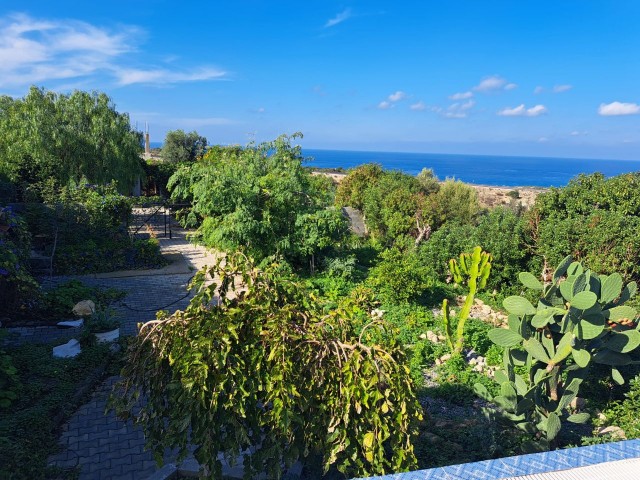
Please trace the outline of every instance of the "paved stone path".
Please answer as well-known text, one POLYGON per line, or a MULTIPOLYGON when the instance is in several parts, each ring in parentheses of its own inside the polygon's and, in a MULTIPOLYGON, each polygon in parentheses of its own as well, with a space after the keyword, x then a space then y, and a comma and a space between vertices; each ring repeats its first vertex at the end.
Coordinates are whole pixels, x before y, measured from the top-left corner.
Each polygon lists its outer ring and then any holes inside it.
MULTIPOLYGON (((110 377, 95 391, 90 401, 73 414, 67 423, 63 425, 60 440, 62 451, 49 459, 49 464, 65 468, 80 467, 79 480, 115 479, 120 480, 146 479, 158 469, 151 453, 144 450, 144 437, 141 429, 117 419, 113 412, 105 413, 106 402, 117 377, 110 377)), ((164 274, 160 272, 126 272, 126 276, 121 276, 117 273, 104 275, 75 277, 90 285, 124 289, 128 293, 121 304, 115 307, 121 322, 121 332, 126 335, 136 335, 138 323, 154 319, 156 310, 163 309, 173 311, 186 308, 191 296, 187 295, 186 287, 194 272, 205 265, 213 265, 217 257, 202 247, 192 245, 186 239, 186 232, 172 225, 172 238, 158 238, 163 252, 181 253, 186 262, 182 273, 164 274)), ((66 281, 70 277, 54 277, 45 283, 52 284, 66 281)), ((173 457, 169 451, 164 461, 171 461, 173 457)), ((45 336, 46 332, 41 329, 36 335, 45 336)), ((163 233, 157 224, 154 230, 163 233)), ((33 333, 29 340, 35 340, 33 333)))

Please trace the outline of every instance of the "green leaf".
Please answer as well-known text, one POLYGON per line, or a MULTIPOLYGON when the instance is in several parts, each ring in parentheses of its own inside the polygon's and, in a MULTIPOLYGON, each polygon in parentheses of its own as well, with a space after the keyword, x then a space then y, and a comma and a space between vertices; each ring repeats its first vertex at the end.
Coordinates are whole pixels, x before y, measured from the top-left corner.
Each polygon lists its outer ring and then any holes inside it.
POLYGON ((518 415, 521 415, 525 413, 533 407, 535 406, 534 402, 530 399, 528 398, 524 398, 518 402, 515 413, 518 415))
POLYGON ((545 326, 553 321, 553 316, 556 310, 553 308, 548 308, 543 310, 539 310, 533 317, 531 320, 531 325, 536 328, 544 328, 545 326))
POLYGON ((597 300, 596 294, 590 291, 582 291, 575 294, 571 300, 571 306, 578 309, 582 310, 586 310, 592 307, 596 304, 597 300))
POLYGON ((501 384, 501 395, 504 399, 505 402, 508 406, 508 410, 515 413, 517 406, 517 394, 515 389, 513 385, 509 382, 505 382, 501 384))
POLYGON ((634 308, 627 306, 617 306, 603 311, 604 316, 610 321, 616 322, 616 321, 624 319, 634 319, 638 312, 634 308))
POLYGON ((486 400, 491 401, 492 399, 488 391, 485 386, 479 383, 475 383, 474 386, 474 391, 478 397, 479 397, 486 400))
POLYGON ((502 328, 496 328, 489 331, 488 334, 489 339, 494 343, 502 347, 508 348, 519 344, 523 339, 519 334, 511 330, 502 328))
POLYGON ((623 286, 623 281, 622 276, 618 273, 614 273, 607 277, 602 284, 601 288, 600 301, 601 303, 606 304, 611 302, 617 298, 620 294, 622 290, 623 286))
POLYGON ((523 346, 527 352, 528 352, 536 359, 545 363, 549 363, 550 359, 545 349, 540 342, 536 339, 532 337, 528 339, 523 342, 523 346))
POLYGON ((521 283, 527 288, 534 290, 542 290, 543 286, 541 282, 534 275, 529 272, 520 272, 518 276, 521 283))
POLYGON ((552 411, 547 418, 547 433, 546 437, 549 442, 555 439, 561 428, 561 422, 558 416, 552 411))
POLYGON ((575 261, 571 263, 567 269, 567 275, 570 276, 577 276, 581 275, 584 271, 584 269, 580 262, 576 261, 575 261))
POLYGON ((640 345, 640 332, 636 330, 630 330, 622 332, 612 332, 610 337, 607 340, 605 344, 607 348, 615 352, 626 353, 633 351, 640 345))
POLYGON ((592 357, 593 361, 596 363, 613 366, 618 366, 627 365, 631 363, 631 359, 628 354, 616 352, 607 349, 596 352, 592 357))
POLYGON ((571 415, 567 417, 567 421, 572 422, 570 423, 582 424, 586 423, 590 418, 590 414, 585 412, 586 413, 579 413, 571 415))
POLYGON ((568 255, 562 260, 556 269, 553 274, 553 277, 554 283, 563 276, 567 273, 568 268, 571 264, 573 260, 571 255, 568 255))
POLYGON ((622 375, 619 371, 618 369, 612 367, 612 378, 616 384, 621 385, 622 385, 626 382, 625 381, 622 375))
POLYGON ((578 338, 588 340, 596 338, 603 332, 605 324, 604 316, 600 313, 596 314, 590 315, 585 315, 578 324, 577 333, 578 338))
POLYGON ((573 282, 575 279, 575 277, 570 277, 560 283, 559 288, 563 298, 567 301, 571 301, 573 294, 573 282))
POLYGON ((572 354, 573 358, 577 365, 583 368, 587 367, 591 359, 591 355, 587 350, 581 349, 573 349, 572 354))
POLYGON ((536 310, 530 302, 526 299, 522 297, 518 296, 511 296, 506 298, 503 303, 504 308, 510 313, 515 314, 519 316, 531 315, 535 315, 536 310))
POLYGON ((561 414, 563 410, 567 408, 575 397, 576 397, 583 379, 577 378, 573 378, 569 384, 564 390, 563 394, 558 404, 556 411, 559 414, 561 414))
POLYGON ((566 332, 563 336, 557 346, 556 351, 554 355, 551 359, 549 363, 556 365, 562 361, 571 353, 572 349, 573 340, 574 336, 571 332, 566 332))
POLYGON ((619 299, 618 304, 622 305, 624 303, 635 296, 638 289, 636 281, 631 282, 625 286, 621 294, 619 299))
MULTIPOLYGON (((572 287, 572 297, 576 296, 580 292, 584 291, 587 284, 587 276, 583 273, 577 276, 574 281, 572 287)), ((573 302, 573 297, 572 300, 573 302)))
POLYGON ((515 374, 514 377, 514 383, 516 387, 517 392, 520 396, 524 396, 527 392, 528 390, 528 386, 523 379, 519 374, 515 374))

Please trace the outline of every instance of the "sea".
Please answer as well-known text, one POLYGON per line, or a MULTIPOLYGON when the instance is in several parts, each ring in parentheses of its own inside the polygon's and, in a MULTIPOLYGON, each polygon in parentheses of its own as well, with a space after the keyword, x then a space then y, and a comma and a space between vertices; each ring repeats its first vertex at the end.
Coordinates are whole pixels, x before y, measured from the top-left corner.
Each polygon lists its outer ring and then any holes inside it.
MULTIPOLYGON (((431 168, 439 179, 453 178, 469 183, 482 185, 514 187, 519 186, 548 187, 561 187, 581 173, 589 174, 599 172, 609 177, 625 173, 640 171, 640 160, 610 160, 567 158, 448 154, 392 152, 303 149, 304 165, 312 167, 334 169, 341 168, 346 170, 366 163, 377 163, 390 170, 399 170, 407 174, 416 175, 424 168, 431 168)), ((151 147, 158 148, 162 147, 162 142, 151 142, 151 147)))
POLYGON ((630 172, 640 171, 640 161, 624 160, 609 160, 566 158, 504 156, 453 154, 409 153, 304 149, 305 165, 320 168, 350 168, 367 163, 378 163, 386 169, 399 170, 408 174, 416 175, 424 168, 431 168, 439 179, 453 178, 469 183, 482 185, 515 187, 520 186, 551 187, 561 187, 566 185, 570 179, 581 173, 590 174, 598 171, 608 177, 630 172))

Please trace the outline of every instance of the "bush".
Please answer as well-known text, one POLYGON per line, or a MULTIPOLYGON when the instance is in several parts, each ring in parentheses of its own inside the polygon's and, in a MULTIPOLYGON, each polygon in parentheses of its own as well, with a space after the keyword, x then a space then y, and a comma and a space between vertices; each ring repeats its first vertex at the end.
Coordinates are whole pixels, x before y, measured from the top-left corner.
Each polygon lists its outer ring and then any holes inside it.
POLYGON ((383 302, 393 304, 399 304, 414 301, 424 294, 427 289, 434 284, 431 269, 425 267, 414 250, 403 251, 395 247, 380 253, 381 261, 374 267, 370 269, 366 283, 373 289, 383 302))
POLYGON ((565 188, 552 190, 538 196, 534 207, 527 216, 527 232, 530 242, 535 245, 536 254, 545 258, 551 264, 557 264, 568 252, 594 270, 607 274, 617 272, 623 274, 625 280, 640 279, 640 244, 637 233, 640 223, 640 173, 630 173, 607 179, 601 174, 581 175, 571 180, 565 188))
POLYGON ((63 317, 71 315, 72 310, 76 303, 83 300, 92 300, 95 304, 97 309, 104 309, 111 303, 124 297, 127 294, 123 291, 115 289, 105 289, 98 287, 90 287, 77 280, 71 280, 56 286, 43 294, 42 305, 39 313, 52 317, 63 317))
POLYGON ((0 299, 0 316, 11 316, 29 306, 29 302, 34 302, 37 298, 38 285, 29 272, 30 236, 25 223, 10 207, 0 208, 0 299))
POLYGON ((629 386, 629 390, 625 395, 625 400, 612 402, 603 412, 606 417, 608 424, 614 425, 623 429, 627 439, 633 439, 640 438, 640 424, 638 421, 638 412, 640 408, 640 374, 630 381, 629 386))
MULTIPOLYGON (((346 475, 361 476, 404 470, 415 466, 411 437, 420 415, 402 350, 394 342, 368 343, 364 330, 354 328, 363 315, 371 316, 355 304, 329 310, 302 285, 273 264, 261 272, 239 256, 225 258, 225 266, 218 264, 210 273, 221 279, 220 286, 203 287, 187 310, 148 324, 133 341, 124 370, 121 394, 113 398, 124 418, 134 415, 143 425, 148 445, 159 456, 169 447, 176 447, 186 456, 188 442, 199 445, 194 456, 216 476, 221 475, 220 452, 243 463, 246 477, 264 472, 269 478, 276 478, 297 460, 305 461, 309 454, 320 454, 326 471, 333 465, 346 475), (229 300, 235 277, 241 278, 246 293, 229 300), (148 399, 144 406, 131 412, 141 395, 148 399), (215 308, 207 308, 214 297, 221 299, 215 308), (241 456, 240 452, 250 449, 251 455, 241 456)), ((203 271, 198 279, 201 286, 204 279, 203 271)))
POLYGON ((510 209, 505 207, 497 207, 481 217, 477 226, 471 235, 474 242, 478 245, 482 245, 485 250, 491 253, 493 258, 491 272, 487 285, 488 290, 495 290, 504 292, 513 290, 512 282, 519 272, 527 269, 528 251, 524 238, 524 220, 510 209))

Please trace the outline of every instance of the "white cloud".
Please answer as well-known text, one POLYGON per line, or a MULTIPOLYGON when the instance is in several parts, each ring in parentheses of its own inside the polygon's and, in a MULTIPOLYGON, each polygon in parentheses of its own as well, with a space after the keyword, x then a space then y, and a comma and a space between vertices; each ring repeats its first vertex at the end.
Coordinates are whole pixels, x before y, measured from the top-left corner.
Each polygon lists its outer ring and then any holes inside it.
POLYGON ((487 93, 488 92, 492 92, 504 90, 511 90, 516 88, 518 86, 514 83, 508 83, 506 79, 503 78, 498 75, 494 75, 485 78, 477 85, 471 89, 474 91, 487 93))
POLYGON ((533 92, 535 94, 539 94, 543 92, 544 91, 544 87, 540 86, 536 86, 533 92))
POLYGON ((573 87, 572 85, 564 84, 562 85, 555 85, 552 90, 554 94, 555 93, 560 93, 568 91, 572 89, 573 87))
POLYGON ((137 69, 120 69, 118 68, 113 70, 118 84, 122 86, 136 84, 153 84, 157 85, 179 83, 193 81, 200 81, 220 79, 226 76, 226 72, 212 68, 200 68, 195 70, 184 72, 179 72, 162 69, 153 69, 149 70, 137 69))
POLYGON ((465 91, 467 92, 463 92, 452 94, 454 95, 449 96, 449 99, 456 101, 467 99, 473 97, 473 92, 469 91, 465 91))
POLYGON ((410 107, 409 108, 414 111, 423 111, 427 109, 427 105, 422 101, 418 101, 417 103, 410 105, 410 107))
POLYGON ((602 103, 599 107, 598 110, 599 115, 604 116, 611 116, 632 115, 640 113, 640 105, 633 103, 625 103, 614 101, 614 102, 607 104, 602 103))
POLYGON ((467 113, 476 103, 474 99, 470 99, 465 102, 457 102, 450 105, 447 110, 444 114, 445 117, 450 118, 463 118, 467 117, 467 113))
POLYGON ((460 105, 460 109, 463 110, 467 110, 475 106, 476 102, 474 100, 470 100, 466 102, 465 102, 460 105))
POLYGON ((524 104, 519 105, 519 106, 512 108, 507 107, 499 111, 497 114, 501 116, 520 116, 535 117, 547 112, 547 108, 542 105, 537 105, 533 107, 527 109, 524 104))
POLYGON ((405 92, 401 91, 397 91, 394 93, 389 95, 388 100, 391 102, 395 102, 400 101, 406 98, 407 96, 405 92))
POLYGON ((386 110, 394 107, 393 103, 392 103, 388 101, 383 101, 379 103, 377 108, 382 110, 386 110))
POLYGON ((584 136, 588 135, 588 131, 579 131, 575 130, 569 133, 570 136, 584 136))
POLYGON ((540 137, 538 140, 539 143, 545 143, 549 141, 550 140, 546 137, 540 137))
POLYGON ((352 12, 350 8, 348 8, 343 11, 337 14, 334 18, 330 19, 325 23, 324 28, 329 28, 339 24, 345 21, 351 17, 352 16, 352 12))
POLYGON ((73 20, 48 20, 36 19, 24 14, 13 14, 0 18, 0 87, 19 87, 51 81, 79 82, 86 81, 99 75, 114 77, 119 85, 127 85, 138 82, 163 84, 176 82, 219 79, 226 73, 210 67, 202 67, 186 72, 176 72, 151 66, 141 70, 130 62, 131 54, 137 50, 139 41, 144 37, 144 32, 133 26, 120 26, 116 28, 103 28, 85 22, 73 20))

